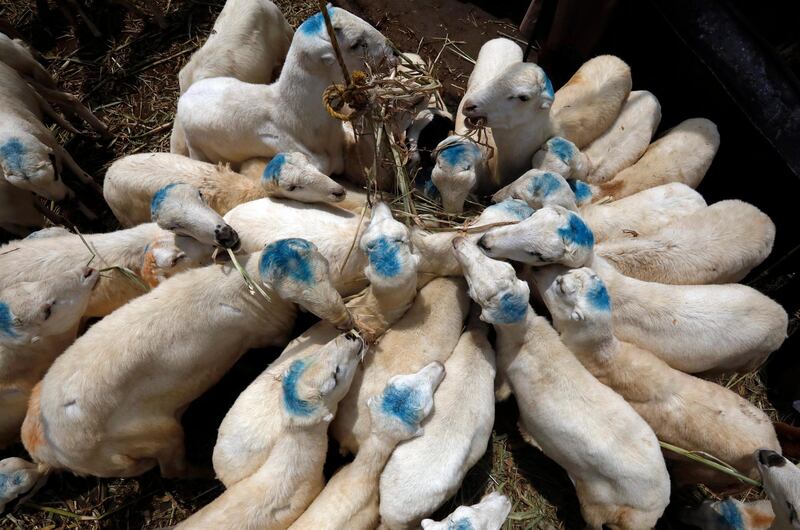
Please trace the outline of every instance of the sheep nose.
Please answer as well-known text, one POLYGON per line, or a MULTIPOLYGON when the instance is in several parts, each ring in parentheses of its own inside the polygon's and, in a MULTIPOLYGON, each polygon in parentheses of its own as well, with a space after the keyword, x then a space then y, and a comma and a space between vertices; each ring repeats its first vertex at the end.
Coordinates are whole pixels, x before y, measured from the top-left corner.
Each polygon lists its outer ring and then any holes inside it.
POLYGON ((486 235, 484 235, 478 240, 477 245, 481 249, 486 252, 490 251, 490 247, 486 242, 486 235))
POLYGON ((221 247, 234 249, 239 243, 239 237, 236 231, 228 225, 217 225, 215 228, 215 240, 221 247))
POLYGON ((759 462, 763 465, 767 467, 780 467, 786 464, 786 459, 774 451, 765 449, 763 449, 758 451, 757 456, 759 462))

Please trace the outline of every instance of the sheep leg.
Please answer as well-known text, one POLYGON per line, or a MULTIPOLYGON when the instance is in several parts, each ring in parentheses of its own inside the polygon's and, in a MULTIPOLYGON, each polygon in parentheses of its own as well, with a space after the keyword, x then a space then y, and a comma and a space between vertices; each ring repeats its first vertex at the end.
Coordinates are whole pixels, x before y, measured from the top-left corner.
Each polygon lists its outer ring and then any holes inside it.
POLYGON ((102 193, 102 188, 94 181, 92 177, 81 168, 74 160, 68 152, 59 145, 55 144, 54 149, 59 164, 63 161, 76 176, 83 182, 93 188, 97 192, 102 193))
POLYGON ((42 86, 37 83, 33 83, 35 89, 43 95, 49 101, 54 101, 60 104, 64 105, 65 109, 73 115, 77 115, 103 136, 108 136, 108 127, 98 118, 74 95, 58 90, 47 88, 42 86))
POLYGON ((70 132, 77 134, 82 134, 78 130, 73 127, 60 113, 55 110, 45 98, 41 96, 38 91, 34 89, 34 94, 40 106, 48 116, 49 116, 60 126, 70 132))

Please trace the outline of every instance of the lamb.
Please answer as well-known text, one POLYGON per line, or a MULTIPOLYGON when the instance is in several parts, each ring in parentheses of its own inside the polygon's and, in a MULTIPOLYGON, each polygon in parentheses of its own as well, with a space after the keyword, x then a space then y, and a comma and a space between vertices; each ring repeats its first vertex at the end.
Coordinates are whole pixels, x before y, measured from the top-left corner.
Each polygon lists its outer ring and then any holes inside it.
POLYGON ((710 166, 719 147, 719 135, 716 125, 707 119, 695 118, 686 120, 668 131, 660 138, 649 146, 643 156, 633 165, 619 172, 610 180, 598 185, 595 200, 610 198, 614 200, 622 198, 651 187, 670 182, 681 182, 693 188, 698 186, 710 166))
MULTIPOLYGON (((759 447, 780 451, 780 446, 769 418, 759 409, 737 394, 714 383, 697 378, 672 368, 647 350, 615 338, 611 312, 612 300, 602 280, 589 267, 567 271, 548 284, 538 285, 562 340, 595 377, 625 398, 653 429, 661 440, 691 451, 701 451, 711 454, 750 476, 755 476, 756 470, 751 454, 759 447)), ((727 484, 734 479, 709 468, 698 469, 697 464, 688 460, 677 460, 672 471, 680 476, 680 480, 691 483, 727 484)))
MULTIPOLYGON (((608 203, 595 204, 590 202, 591 194, 589 187, 580 181, 569 182, 557 173, 534 169, 527 172, 514 182, 494 194, 493 201, 501 201, 511 197, 523 200, 533 208, 555 205, 577 212, 589 226, 600 249, 606 241, 624 238, 631 234, 637 237, 651 234, 668 224, 704 209, 706 202, 698 192, 681 183, 671 183, 647 189, 619 200, 608 203)), ((705 228, 701 222, 692 226, 692 233, 700 226, 705 228)), ((638 261, 628 268, 635 270, 639 265, 638 261)), ((620 244, 624 247, 629 242, 629 238, 620 244)), ((620 262, 628 264, 627 259, 623 257, 620 262)))
POLYGON ((0 448, 4 447, 17 438, 27 407, 28 398, 33 387, 42 377, 55 358, 76 338, 79 321, 87 306, 92 288, 96 285, 99 275, 96 270, 86 267, 80 267, 38 282, 22 282, 0 291, 0 409, 4 410, 0 418, 0 448))
POLYGON ((354 461, 337 472, 302 516, 288 528, 296 530, 341 529, 372 530, 378 522, 378 480, 382 470, 398 443, 423 434, 425 430, 420 424, 432 410, 435 398, 434 392, 445 374, 445 369, 440 363, 434 362, 427 365, 417 372, 409 375, 397 375, 391 378, 381 394, 370 398, 367 405, 371 419, 371 431, 354 461))
POLYGON ((560 174, 565 178, 584 179, 592 168, 592 163, 589 157, 578 149, 574 143, 559 136, 549 138, 533 156, 531 162, 532 168, 560 174))
POLYGON ((523 435, 565 469, 575 485, 583 516, 590 528, 600 530, 604 525, 624 529, 652 529, 669 502, 670 482, 658 442, 653 431, 621 397, 595 379, 570 352, 544 317, 536 315, 528 303, 529 289, 525 282, 518 280, 512 266, 486 257, 476 245, 463 239, 456 239, 454 248, 468 281, 470 297, 482 306, 481 319, 494 325, 497 332, 498 369, 509 381, 520 409, 523 435))
POLYGON ((272 82, 276 78, 290 46, 294 32, 276 5, 269 0, 227 0, 216 20, 208 38, 201 48, 194 53, 188 62, 179 72, 180 93, 183 94, 194 83, 202 79, 217 77, 232 77, 248 83, 265 84, 272 82))
POLYGON ((35 208, 36 198, 34 194, 8 183, 4 178, 0 177, 0 228, 16 236, 23 237, 43 226, 45 217, 35 208))
POLYGON ((607 181, 639 160, 646 151, 661 119, 661 109, 657 98, 649 91, 632 91, 613 124, 599 137, 586 146, 583 152, 592 162, 592 167, 585 180, 593 184, 599 184, 607 181))
POLYGON ((233 171, 229 167, 192 160, 184 156, 168 153, 147 153, 126 156, 114 162, 106 173, 103 188, 103 194, 112 211, 123 226, 132 226, 149 221, 151 201, 158 190, 169 184, 184 183, 196 187, 211 208, 222 216, 238 205, 267 196, 288 198, 302 202, 339 202, 347 196, 344 188, 315 169, 302 153, 280 153, 258 171, 258 179, 252 179, 233 171))
MULTIPOLYGON (((322 93, 335 80, 341 80, 341 73, 324 25, 322 14, 318 13, 308 19, 298 28, 291 45, 280 77, 271 85, 250 84, 231 78, 217 78, 205 79, 194 84, 179 98, 176 122, 186 135, 186 144, 191 158, 212 162, 227 161, 235 163, 257 156, 271 157, 279 152, 300 151, 307 155, 317 169, 327 175, 343 172, 346 135, 341 122, 328 114, 323 105, 322 93)), ((378 67, 395 60, 384 37, 365 21, 339 8, 330 7, 328 11, 346 64, 350 71, 364 68, 365 59, 378 67)))
POLYGON ((500 530, 511 510, 511 503, 507 497, 497 492, 492 492, 482 498, 480 502, 471 506, 460 506, 444 520, 438 522, 428 519, 422 521, 422 530, 446 530, 456 528, 464 528, 476 530, 500 530))
POLYGON ((418 528, 422 519, 429 516, 457 491, 467 473, 485 453, 491 436, 495 413, 494 397, 495 355, 487 336, 489 327, 479 321, 477 313, 474 313, 450 356, 444 363, 446 377, 435 393, 436 410, 423 423, 425 434, 396 447, 380 476, 380 514, 383 527, 391 529, 418 528))
POLYGON ((234 482, 225 482, 227 489, 223 494, 179 525, 177 529, 241 528, 284 529, 297 519, 323 488, 324 480, 322 472, 327 448, 327 427, 336 411, 337 405, 349 387, 364 344, 353 335, 340 335, 315 351, 296 356, 287 362, 271 366, 240 395, 220 428, 220 436, 226 436, 231 415, 242 415, 239 433, 245 436, 252 434, 245 426, 255 422, 259 427, 255 445, 239 457, 251 457, 253 466, 249 474, 234 482))
POLYGON ((39 476, 36 470, 36 465, 16 457, 10 457, 0 461, 0 514, 4 511, 6 504, 35 487, 39 476))
POLYGON ((113 270, 102 276, 92 294, 84 317, 105 316, 145 291, 147 286, 153 287, 165 278, 192 267, 210 263, 211 248, 201 244, 192 239, 179 236, 159 228, 154 222, 129 229, 103 234, 90 234, 81 236, 77 234, 14 241, 0 247, 0 289, 13 285, 19 282, 40 281, 91 262, 113 270), (133 280, 125 271, 130 271, 142 281, 133 280))
POLYGON ((752 288, 736 284, 714 285, 669 285, 639 280, 622 275, 601 257, 593 254, 593 234, 578 215, 561 207, 544 207, 517 225, 494 228, 481 237, 478 244, 489 256, 516 260, 534 266, 532 270, 537 285, 550 283, 557 270, 545 265, 559 264, 568 267, 589 266, 599 274, 615 299, 614 320, 616 337, 651 351, 672 367, 689 373, 737 371, 749 371, 760 365, 770 353, 778 348, 786 337, 788 316, 780 305, 752 288))
POLYGON ((353 329, 352 317, 328 279, 328 264, 310 242, 298 239, 284 239, 271 244, 259 254, 249 254, 239 261, 249 274, 267 285, 269 300, 251 294, 231 264, 213 265, 179 274, 95 324, 57 359, 33 393, 22 429, 23 444, 42 470, 66 469, 76 473, 107 477, 138 475, 157 465, 165 477, 183 476, 189 471, 185 460, 181 416, 186 406, 213 385, 250 348, 281 344, 288 340, 299 305, 343 330, 353 329), (171 325, 177 315, 183 314, 187 307, 196 312, 194 318, 182 319, 179 326, 171 325))

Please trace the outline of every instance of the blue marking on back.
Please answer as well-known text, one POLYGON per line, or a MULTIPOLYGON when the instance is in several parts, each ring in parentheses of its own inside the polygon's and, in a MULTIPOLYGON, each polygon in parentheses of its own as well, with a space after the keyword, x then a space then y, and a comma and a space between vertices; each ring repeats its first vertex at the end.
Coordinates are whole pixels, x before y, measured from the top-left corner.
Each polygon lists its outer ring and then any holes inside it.
POLYGON ((18 335, 14 329, 13 324, 13 318, 10 309, 6 303, 0 301, 0 333, 7 336, 12 337, 17 337, 18 335))
POLYGON ((306 362, 302 360, 296 360, 290 366, 282 381, 282 385, 284 406, 291 414, 299 416, 310 416, 314 411, 314 406, 307 401, 301 399, 297 394, 297 382, 307 367, 306 362))
POLYGON ((446 147, 439 151, 438 158, 442 159, 447 165, 454 166, 462 162, 469 156, 475 156, 480 151, 475 144, 462 142, 458 142, 446 147))
POLYGON ((308 284, 313 280, 314 276, 308 257, 304 255, 312 249, 312 244, 301 238, 290 238, 274 242, 266 246, 260 258, 259 269, 262 278, 275 274, 288 277, 296 281, 308 284))
MULTIPOLYGON (((318 12, 305 20, 297 29, 298 32, 309 36, 321 32, 325 25, 323 14, 318 12)), ((329 16, 333 19, 334 10, 335 8, 329 6, 327 8, 329 16)))
POLYGON ((551 138, 547 143, 548 149, 556 155, 561 160, 566 163, 569 163, 575 154, 575 146, 567 140, 561 137, 556 136, 551 138))
POLYGON ((273 181, 277 182, 280 178, 280 174, 286 161, 285 153, 278 153, 266 166, 262 174, 262 179, 266 181, 273 181))
POLYGON ((592 198, 592 191, 590 186, 584 182, 580 180, 576 179, 567 179, 567 182, 570 187, 575 195, 576 201, 579 206, 592 198))
POLYGON ((506 199, 495 205, 488 207, 491 208, 498 207, 509 213, 517 220, 523 220, 528 218, 534 213, 534 209, 527 205, 524 201, 517 199, 506 199))
POLYGON ((525 318, 529 306, 526 298, 522 294, 505 293, 501 298, 499 308, 493 312, 492 316, 494 323, 505 324, 510 324, 519 322, 525 318))
POLYGON ((719 514, 720 522, 734 530, 745 530, 745 525, 741 514, 737 506, 732 499, 727 499, 719 504, 721 513, 719 514))
POLYGON ((570 212, 567 225, 558 229, 558 234, 563 238, 580 246, 590 247, 594 245, 594 238, 593 233, 581 218, 570 212))
POLYGON ((544 172, 544 173, 534 176, 529 183, 529 191, 535 195, 541 195, 542 197, 546 197, 556 192, 561 186, 561 182, 556 174, 549 172, 544 172))
POLYGON ((542 94, 547 96, 551 99, 554 99, 554 91, 553 86, 548 76, 543 71, 544 77, 544 88, 542 94))
POLYGON ((177 186, 177 183, 171 183, 159 189, 154 195, 151 201, 150 212, 151 210, 151 218, 156 217, 157 213, 163 202, 166 198, 170 190, 176 186, 177 186))
POLYGON ((419 393, 412 387, 391 385, 385 389, 382 397, 381 410, 388 415, 394 416, 407 425, 413 427, 421 420, 422 410, 419 393))
POLYGON ((595 281, 591 288, 587 291, 586 296, 589 302, 597 309, 604 311, 611 311, 611 302, 610 297, 604 282, 598 278, 595 281))
POLYGON ((373 268, 379 275, 390 278, 395 276, 401 272, 401 266, 399 258, 399 245, 385 237, 381 237, 376 240, 367 250, 369 261, 373 268))
POLYGON ((448 530, 474 530, 474 527, 469 519, 464 518, 457 520, 451 521, 448 525, 448 530))
POLYGON ((18 138, 14 137, 7 141, 4 145, 0 146, 0 158, 4 159, 7 166, 10 171, 18 172, 22 172, 24 150, 24 146, 18 138))

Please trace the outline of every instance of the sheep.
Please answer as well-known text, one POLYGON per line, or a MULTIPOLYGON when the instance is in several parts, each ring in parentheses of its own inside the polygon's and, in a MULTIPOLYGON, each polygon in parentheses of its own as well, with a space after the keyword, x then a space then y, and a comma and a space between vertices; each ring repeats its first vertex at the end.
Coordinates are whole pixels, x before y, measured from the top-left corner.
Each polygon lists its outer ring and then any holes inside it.
POLYGON ((431 514, 458 490, 466 474, 485 453, 491 436, 495 413, 494 397, 495 355, 487 336, 489 328, 478 320, 476 312, 471 317, 451 355, 444 363, 446 377, 435 393, 436 410, 422 424, 426 434, 398 446, 393 453, 380 476, 380 514, 383 527, 392 529, 419 528, 421 520, 431 514))
POLYGON ((596 252, 624 275, 651 282, 691 284, 732 283, 740 281, 754 268, 763 262, 771 252, 775 236, 775 226, 769 217, 754 206, 738 200, 724 200, 675 220, 646 236, 605 242, 597 247, 596 252))
POLYGON ((44 225, 44 216, 35 208, 36 198, 34 194, 8 183, 4 178, 0 177, 0 228, 15 236, 23 237, 40 228, 44 225))
POLYGON ((632 91, 613 124, 600 136, 585 147, 583 154, 591 160, 592 167, 585 179, 591 184, 600 184, 612 178, 621 171, 637 162, 646 151, 661 119, 661 109, 657 98, 649 91, 632 91))
MULTIPOLYGON (((364 270, 371 284, 365 293, 349 301, 347 307, 362 331, 367 331, 373 340, 404 314, 416 295, 416 269, 419 259, 412 253, 408 238, 408 229, 392 218, 387 205, 382 203, 377 205, 371 219, 370 224, 360 243, 370 253, 370 263, 364 270)), ((266 374, 245 390, 223 420, 213 455, 214 469, 219 479, 227 486, 231 486, 254 472, 260 464, 262 441, 270 436, 262 432, 262 424, 252 418, 250 404, 264 402, 263 397, 258 394, 266 391, 265 386, 268 382, 266 374)), ((338 330, 328 322, 322 320, 291 341, 266 373, 278 371, 295 359, 321 348, 339 334, 338 330)))
POLYGON ((336 411, 337 405, 349 387, 364 344, 353 335, 339 335, 316 351, 296 356, 286 362, 271 366, 239 396, 220 427, 220 437, 238 434, 228 432, 230 419, 236 415, 240 422, 239 435, 246 436, 253 434, 248 425, 259 424, 258 437, 250 437, 253 444, 240 458, 251 457, 253 467, 248 474, 233 482, 225 481, 227 489, 223 494, 179 525, 178 529, 240 528, 285 529, 304 512, 324 486, 323 467, 327 450, 327 427, 336 411))
MULTIPOLYGON (((744 502, 730 497, 719 501, 705 501, 692 510, 683 510, 679 516, 679 520, 686 525, 704 530, 770 530, 775 519, 773 510, 770 501, 766 499, 744 502)), ((793 530, 790 525, 785 530, 793 530)))
MULTIPOLYGON (((713 455, 749 476, 755 476, 756 467, 750 455, 759 448, 781 449, 771 423, 765 413, 737 394, 719 385, 684 373, 671 367, 647 350, 615 338, 611 313, 612 299, 603 281, 590 268, 578 268, 563 273, 548 284, 537 285, 552 316, 554 325, 562 340, 595 377, 625 398, 653 429, 661 440, 690 451, 702 451, 713 455)), ((726 484, 733 480, 728 474, 721 476, 710 468, 698 468, 696 463, 676 457, 673 471, 684 483, 726 484)))
POLYGON ((196 187, 211 208, 222 216, 238 205, 267 196, 288 198, 303 202, 339 202, 347 196, 344 188, 328 177, 317 171, 301 153, 280 153, 268 164, 262 166, 255 180, 230 170, 228 166, 211 164, 170 153, 147 153, 126 156, 114 162, 107 170, 103 186, 103 194, 112 211, 123 226, 133 226, 150 220, 151 201, 158 190, 169 184, 184 183, 196 187))
POLYGON ((54 359, 76 338, 78 325, 88 303, 91 292, 100 276, 96 270, 86 267, 79 267, 39 282, 22 282, 0 291, 0 408, 4 411, 0 419, 0 448, 5 446, 19 437, 19 429, 24 418, 31 389, 41 378, 54 359))
POLYGON ((775 452, 768 449, 761 449, 755 455, 756 463, 775 515, 775 520, 773 524, 773 530, 785 530, 796 529, 800 524, 798 513, 800 506, 800 470, 784 457, 775 452))
POLYGON ((544 317, 537 316, 529 304, 529 286, 518 279, 511 264, 489 259, 474 244, 462 239, 455 239, 454 249, 464 271, 471 298, 482 307, 481 319, 494 325, 497 332, 498 370, 508 378, 520 409, 521 429, 528 440, 535 440, 535 445, 565 469, 575 485, 583 516, 590 528, 600 530, 604 524, 614 528, 635 529, 652 529, 669 502, 670 481, 657 439, 653 431, 621 397, 595 379, 570 352, 544 317))
POLYGON ((589 157, 578 149, 574 143, 559 136, 549 138, 533 156, 531 162, 532 168, 557 173, 565 178, 584 179, 592 168, 592 163, 589 157))
POLYGON ((57 359, 32 394, 22 431, 23 444, 40 467, 49 470, 63 469, 101 477, 136 476, 157 465, 165 478, 188 474, 180 417, 186 406, 213 385, 249 348, 286 343, 298 310, 297 304, 346 331, 353 328, 352 318, 328 278, 328 264, 311 243, 300 239, 283 239, 268 246, 259 254, 250 254, 239 260, 250 276, 268 285, 269 300, 250 294, 242 279, 231 264, 205 266, 174 276, 149 293, 134 300, 94 325, 57 359), (197 313, 177 326, 172 323, 190 307, 197 313))
POLYGON ((31 233, 24 238, 27 240, 48 238, 51 237, 58 237, 73 234, 69 230, 63 227, 58 226, 54 226, 41 229, 31 233))
POLYGON ((594 199, 599 200, 609 198, 614 200, 622 198, 651 187, 670 182, 681 182, 693 188, 698 186, 710 166, 719 147, 720 138, 716 125, 705 118, 695 118, 683 121, 650 145, 640 159, 633 165, 619 172, 611 179, 598 185, 594 199))
POLYGON ((435 399, 434 392, 445 374, 445 368, 439 362, 432 362, 415 373, 408 375, 396 375, 389 380, 382 393, 369 399, 367 405, 371 420, 371 431, 354 461, 337 472, 310 506, 289 528, 295 530, 341 529, 368 530, 374 529, 379 520, 377 486, 381 472, 399 442, 423 435, 425 428, 419 425, 431 412, 435 399))
POLYGON ((434 361, 442 363, 447 360, 454 349, 461 335, 461 330, 467 315, 469 301, 464 290, 463 280, 450 278, 436 278, 420 290, 411 307, 383 336, 370 355, 365 358, 362 369, 356 375, 347 396, 342 400, 336 417, 332 423, 330 433, 338 441, 342 451, 357 453, 360 447, 369 436, 370 428, 367 399, 381 390, 392 376, 417 370, 434 361))
POLYGON ((294 32, 276 5, 268 0, 227 0, 216 20, 208 38, 201 48, 194 53, 178 74, 181 95, 194 83, 202 79, 217 77, 232 77, 248 83, 266 84, 271 82, 276 78, 291 43, 294 32))
POLYGON ((421 525, 424 530, 444 530, 462 528, 477 530, 500 530, 511 510, 511 502, 506 496, 496 492, 492 492, 481 499, 479 503, 469 506, 460 506, 444 520, 437 522, 430 519, 423 520, 421 525))
POLYGON ((96 266, 123 270, 112 270, 102 276, 93 292, 84 317, 105 316, 144 292, 146 286, 153 287, 165 278, 192 267, 210 263, 211 248, 201 244, 192 239, 179 236, 159 228, 154 222, 129 229, 103 234, 69 235, 14 241, 0 247, 0 289, 21 282, 43 280, 93 261, 96 266), (132 280, 125 271, 130 271, 142 281, 132 280))
POLYGON ((0 513, 4 512, 6 504, 35 487, 39 476, 36 470, 36 465, 16 457, 10 457, 0 461, 0 513))
POLYGON ((618 338, 649 350, 675 368, 689 373, 737 371, 749 371, 760 365, 770 353, 778 348, 786 337, 788 316, 781 306, 766 296, 747 286, 735 284, 715 285, 669 285, 639 280, 622 275, 606 261, 593 253, 593 234, 577 214, 559 207, 550 206, 541 209, 517 225, 492 228, 477 243, 491 257, 512 259, 534 266, 532 273, 537 284, 550 282, 554 269, 545 265, 559 264, 568 267, 589 266, 600 275, 616 301, 614 312, 615 332, 618 338))
POLYGON ((590 202, 591 194, 588 186, 580 181, 569 182, 558 173, 533 169, 493 195, 493 200, 497 202, 513 197, 523 200, 533 208, 556 205, 579 213, 592 230, 596 242, 600 243, 624 237, 632 232, 637 237, 649 234, 672 222, 703 209, 707 203, 698 192, 681 183, 671 183, 644 190, 633 195, 609 203, 595 204, 590 202))
MULTIPOLYGON (((330 116, 323 106, 322 93, 334 80, 341 79, 341 72, 328 37, 321 13, 317 13, 300 25, 293 39, 280 77, 271 85, 250 84, 231 78, 209 78, 195 83, 179 99, 176 121, 186 136, 186 144, 191 158, 213 162, 228 161, 236 163, 257 156, 273 156, 279 152, 300 151, 307 155, 317 169, 327 175, 343 172, 346 135, 342 122, 330 116)), ((365 59, 371 63, 392 63, 394 58, 385 38, 366 22, 342 9, 330 7, 328 11, 346 64, 350 71, 364 67, 365 59)))

